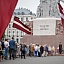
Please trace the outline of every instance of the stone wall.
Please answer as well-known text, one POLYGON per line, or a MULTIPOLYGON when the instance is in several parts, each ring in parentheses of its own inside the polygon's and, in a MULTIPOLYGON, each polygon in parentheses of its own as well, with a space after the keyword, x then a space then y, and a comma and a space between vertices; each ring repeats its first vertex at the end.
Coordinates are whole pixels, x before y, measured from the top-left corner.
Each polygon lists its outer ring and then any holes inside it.
POLYGON ((39 44, 43 44, 44 45, 45 44, 53 46, 54 45, 56 47, 58 47, 59 42, 61 42, 64 48, 64 35, 58 35, 52 36, 54 35, 50 36, 25 36, 21 39, 21 43, 24 42, 27 44, 33 43, 34 44, 38 43, 39 44))
MULTIPOLYGON (((56 35, 52 35, 48 36, 50 35, 46 36, 48 35, 42 36, 44 35, 38 36, 34 36, 31 34, 32 35, 27 35, 27 34, 24 36, 23 37, 21 40, 21 43, 24 42, 27 44, 34 43, 34 44, 38 43, 39 44, 43 44, 44 45, 45 44, 53 46, 54 45, 56 47, 58 47, 59 42, 61 42, 64 48, 64 41, 63 28, 61 22, 61 20, 56 20, 56 35)), ((33 22, 30 22, 30 27, 31 25, 32 31, 33 31, 33 22)), ((32 32, 32 33, 33 33, 33 32, 32 32)))

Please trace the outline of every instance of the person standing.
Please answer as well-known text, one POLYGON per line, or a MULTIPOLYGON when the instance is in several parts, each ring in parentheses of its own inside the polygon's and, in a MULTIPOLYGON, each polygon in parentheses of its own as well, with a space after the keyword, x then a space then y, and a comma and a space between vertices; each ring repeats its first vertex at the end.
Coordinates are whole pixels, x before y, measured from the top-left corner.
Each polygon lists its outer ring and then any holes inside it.
POLYGON ((53 45, 52 50, 52 54, 54 57, 55 53, 55 47, 53 45))
POLYGON ((5 54, 5 50, 4 41, 2 39, 2 55, 3 53, 2 58, 3 59, 5 55, 3 54, 5 54))
POLYGON ((2 60, 2 44, 0 40, 0 63, 2 60))
POLYGON ((42 56, 44 49, 44 48, 41 44, 40 51, 41 56, 42 56))
POLYGON ((21 50, 21 60, 23 55, 25 60, 27 58, 25 58, 26 46, 24 42, 21 44, 20 52, 21 50))
POLYGON ((7 60, 8 56, 8 52, 9 44, 8 39, 5 39, 4 45, 5 49, 5 55, 4 53, 5 57, 5 60, 7 60))
POLYGON ((10 44, 9 49, 9 55, 10 55, 9 59, 11 60, 11 56, 12 57, 14 61, 15 57, 15 45, 16 47, 15 43, 14 38, 13 36, 11 41, 10 39, 9 46, 10 44))
POLYGON ((61 55, 62 51, 62 45, 60 41, 59 46, 59 52, 61 55))
POLYGON ((38 45, 37 43, 34 47, 34 52, 35 54, 34 53, 35 57, 38 57, 38 45))
POLYGON ((34 45, 32 44, 30 48, 31 54, 30 56, 32 56, 30 57, 34 56, 34 45))

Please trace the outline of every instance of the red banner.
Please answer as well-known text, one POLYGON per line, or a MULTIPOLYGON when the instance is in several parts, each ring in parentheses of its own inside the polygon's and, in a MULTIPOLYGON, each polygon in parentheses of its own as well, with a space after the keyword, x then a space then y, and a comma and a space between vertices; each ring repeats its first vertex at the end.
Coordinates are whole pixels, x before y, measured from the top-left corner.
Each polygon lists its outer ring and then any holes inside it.
POLYGON ((11 19, 13 12, 18 1, 19 0, 0 0, 0 39, 1 39, 5 31, 5 30, 9 23, 11 19))

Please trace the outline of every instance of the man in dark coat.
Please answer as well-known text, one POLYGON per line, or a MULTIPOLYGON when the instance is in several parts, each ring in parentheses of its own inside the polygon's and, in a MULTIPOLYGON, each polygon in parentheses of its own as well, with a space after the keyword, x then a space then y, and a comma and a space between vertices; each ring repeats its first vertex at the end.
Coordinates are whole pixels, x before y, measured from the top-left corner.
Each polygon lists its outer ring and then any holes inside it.
POLYGON ((41 44, 40 51, 41 56, 42 56, 44 49, 44 48, 41 44))
POLYGON ((60 41, 59 46, 59 52, 61 55, 62 51, 62 45, 60 41))
POLYGON ((24 42, 21 44, 21 50, 20 48, 21 54, 21 60, 23 55, 25 60, 26 58, 25 57, 25 53, 26 51, 25 50, 26 46, 24 42))
POLYGON ((11 41, 10 39, 9 46, 10 44, 9 49, 10 59, 9 57, 10 61, 12 56, 13 60, 15 59, 15 45, 16 47, 15 43, 14 38, 13 36, 11 41))

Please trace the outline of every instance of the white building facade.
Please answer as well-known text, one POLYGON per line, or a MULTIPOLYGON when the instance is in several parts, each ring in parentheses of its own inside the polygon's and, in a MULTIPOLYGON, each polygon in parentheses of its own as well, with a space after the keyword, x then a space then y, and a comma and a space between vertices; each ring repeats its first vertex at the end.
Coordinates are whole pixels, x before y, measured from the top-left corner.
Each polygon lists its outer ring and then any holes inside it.
POLYGON ((29 10, 24 8, 20 8, 22 9, 15 9, 15 10, 12 17, 10 22, 7 28, 6 29, 5 34, 5 38, 6 38, 10 40, 13 36, 15 40, 15 41, 20 43, 20 39, 24 36, 22 35, 25 35, 25 33, 17 29, 12 27, 13 25, 14 20, 14 16, 15 16, 19 17, 20 21, 23 21, 21 22, 25 23, 29 20, 35 19, 36 17, 36 15, 29 10))

